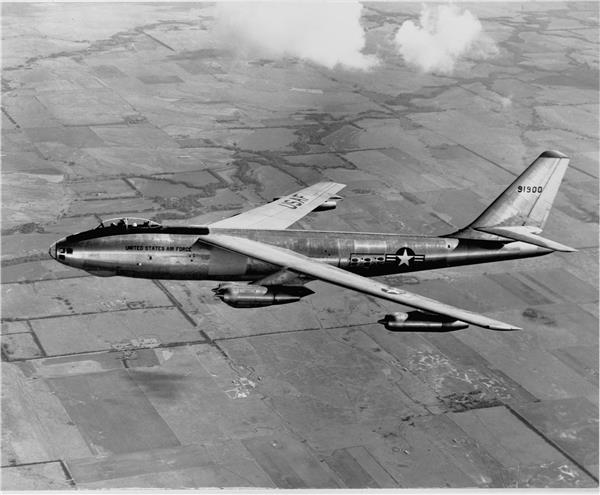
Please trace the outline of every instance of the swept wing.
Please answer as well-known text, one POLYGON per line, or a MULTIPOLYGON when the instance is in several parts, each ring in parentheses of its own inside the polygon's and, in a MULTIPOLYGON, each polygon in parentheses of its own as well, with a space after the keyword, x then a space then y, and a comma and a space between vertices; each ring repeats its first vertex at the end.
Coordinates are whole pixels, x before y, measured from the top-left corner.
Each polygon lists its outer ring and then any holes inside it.
POLYGON ((520 328, 465 310, 370 279, 315 260, 290 250, 264 243, 244 238, 215 233, 210 233, 199 238, 200 241, 234 252, 261 260, 304 275, 373 296, 425 311, 448 316, 467 323, 495 330, 516 330, 520 328))
POLYGON ((332 182, 321 182, 278 199, 272 202, 223 220, 213 223, 208 227, 278 230, 284 229, 296 222, 319 206, 346 186, 346 185, 332 182))

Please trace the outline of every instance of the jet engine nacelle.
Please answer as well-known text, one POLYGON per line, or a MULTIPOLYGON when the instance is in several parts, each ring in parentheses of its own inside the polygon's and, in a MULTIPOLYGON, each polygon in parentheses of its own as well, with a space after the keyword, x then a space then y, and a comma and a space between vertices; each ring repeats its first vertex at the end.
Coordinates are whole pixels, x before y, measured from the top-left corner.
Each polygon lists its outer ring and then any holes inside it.
POLYGON ((268 286, 228 283, 223 283, 213 290, 219 299, 230 306, 237 308, 249 308, 292 303, 298 301, 303 297, 315 292, 303 286, 268 286))
POLYGON ((444 332, 457 330, 467 328, 468 324, 458 320, 453 319, 447 316, 419 311, 412 311, 407 313, 401 312, 397 312, 387 315, 377 322, 384 325, 387 330, 395 332, 410 331, 439 332, 444 332))
POLYGON ((311 211, 315 212, 331 210, 336 208, 337 206, 338 201, 342 199, 342 197, 338 195, 334 195, 336 196, 331 196, 330 198, 314 209, 311 211))
MULTIPOLYGON (((331 210, 336 208, 339 200, 344 199, 338 195, 334 195, 328 199, 312 210, 313 212, 317 212, 331 210)), ((273 200, 274 202, 282 197, 274 197, 273 200)))

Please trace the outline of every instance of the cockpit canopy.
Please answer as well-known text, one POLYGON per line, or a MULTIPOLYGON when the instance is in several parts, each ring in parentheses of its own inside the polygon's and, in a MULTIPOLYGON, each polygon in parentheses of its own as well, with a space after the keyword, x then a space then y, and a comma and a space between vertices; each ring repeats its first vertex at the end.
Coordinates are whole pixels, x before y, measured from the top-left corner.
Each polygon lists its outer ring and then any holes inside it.
POLYGON ((124 230, 139 228, 154 228, 161 227, 161 224, 147 219, 142 218, 130 217, 124 217, 120 218, 114 218, 101 221, 99 225, 95 229, 114 228, 120 228, 124 230))

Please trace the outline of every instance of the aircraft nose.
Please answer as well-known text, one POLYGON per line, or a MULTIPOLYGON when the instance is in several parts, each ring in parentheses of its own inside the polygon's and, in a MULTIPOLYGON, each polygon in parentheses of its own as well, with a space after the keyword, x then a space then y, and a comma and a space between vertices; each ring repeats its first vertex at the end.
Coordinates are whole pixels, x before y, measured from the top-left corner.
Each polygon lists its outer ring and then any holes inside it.
POLYGON ((50 256, 54 259, 56 259, 56 243, 53 243, 49 248, 48 252, 50 256))

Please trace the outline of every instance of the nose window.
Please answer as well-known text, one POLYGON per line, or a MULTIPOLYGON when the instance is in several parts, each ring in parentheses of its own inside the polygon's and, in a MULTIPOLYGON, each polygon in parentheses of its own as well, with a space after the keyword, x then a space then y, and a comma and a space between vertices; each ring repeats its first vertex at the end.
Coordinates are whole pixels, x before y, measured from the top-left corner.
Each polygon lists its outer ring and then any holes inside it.
POLYGON ((73 248, 69 247, 59 247, 57 251, 59 260, 65 260, 65 254, 73 254, 73 248))

